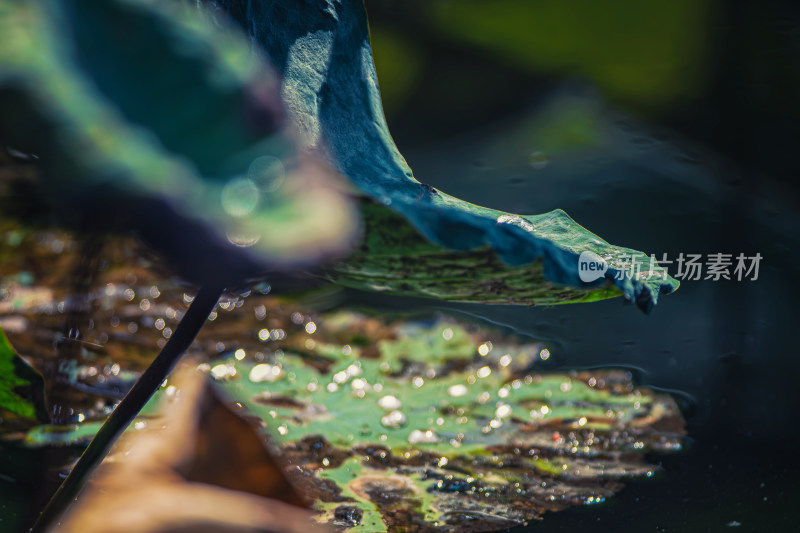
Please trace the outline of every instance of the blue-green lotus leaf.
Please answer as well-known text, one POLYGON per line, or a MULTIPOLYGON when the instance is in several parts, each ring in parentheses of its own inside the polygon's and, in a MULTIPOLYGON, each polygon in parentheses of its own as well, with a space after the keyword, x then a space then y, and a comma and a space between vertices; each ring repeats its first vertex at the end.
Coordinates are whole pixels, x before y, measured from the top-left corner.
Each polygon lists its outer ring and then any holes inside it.
POLYGON ((559 209, 542 215, 516 215, 470 204, 418 181, 393 143, 384 117, 370 45, 366 15, 362 2, 267 0, 257 2, 222 0, 216 2, 244 27, 283 74, 282 94, 290 115, 302 132, 306 145, 326 153, 330 162, 353 182, 363 196, 361 204, 366 223, 366 237, 358 253, 330 271, 330 276, 341 284, 370 290, 454 300, 496 303, 551 304, 601 299, 621 295, 648 312, 657 301, 658 295, 674 291, 679 284, 645 254, 612 245, 583 228, 559 209), (578 259, 582 252, 593 252, 609 267, 601 278, 585 283, 579 276, 578 259), (642 272, 624 276, 632 263, 640 265, 642 272))

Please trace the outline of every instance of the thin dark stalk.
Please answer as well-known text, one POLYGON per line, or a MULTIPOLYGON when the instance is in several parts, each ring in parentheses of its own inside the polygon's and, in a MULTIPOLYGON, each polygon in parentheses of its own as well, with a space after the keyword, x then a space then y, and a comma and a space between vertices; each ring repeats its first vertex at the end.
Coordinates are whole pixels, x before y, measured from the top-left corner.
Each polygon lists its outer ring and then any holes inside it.
POLYGON ((223 288, 217 287, 202 287, 173 334, 162 350, 105 422, 81 456, 73 469, 57 490, 44 509, 30 531, 36 533, 44 532, 77 497, 88 478, 105 456, 112 445, 144 406, 167 377, 169 373, 193 341, 222 294, 223 288))

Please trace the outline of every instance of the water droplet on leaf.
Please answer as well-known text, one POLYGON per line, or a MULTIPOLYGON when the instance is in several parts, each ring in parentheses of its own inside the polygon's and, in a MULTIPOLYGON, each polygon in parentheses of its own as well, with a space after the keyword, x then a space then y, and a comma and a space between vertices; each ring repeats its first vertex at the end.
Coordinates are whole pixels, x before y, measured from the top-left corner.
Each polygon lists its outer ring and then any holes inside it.
POLYGON ((408 438, 408 442, 412 444, 427 444, 440 442, 441 439, 439 437, 433 430, 427 430, 423 431, 419 430, 413 430, 408 438))
POLYGON ((404 426, 408 423, 407 417, 400 411, 394 410, 385 415, 381 419, 381 424, 386 427, 393 429, 398 429, 404 426))

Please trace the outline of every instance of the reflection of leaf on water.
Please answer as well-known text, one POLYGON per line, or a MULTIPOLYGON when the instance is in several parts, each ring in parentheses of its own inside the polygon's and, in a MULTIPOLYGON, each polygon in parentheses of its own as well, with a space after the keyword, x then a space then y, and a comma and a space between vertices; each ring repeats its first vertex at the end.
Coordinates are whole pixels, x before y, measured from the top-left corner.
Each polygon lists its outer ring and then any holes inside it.
POLYGON ((223 403, 203 376, 188 370, 174 380, 180 387, 180 395, 162 396, 162 415, 149 421, 152 427, 127 434, 95 475, 89 487, 62 521, 57 531, 88 533, 100 533, 122 531, 145 533, 191 531, 243 532, 263 530, 302 533, 313 528, 305 504, 284 475, 283 466, 264 445, 263 439, 255 433, 252 426, 223 403))
POLYGON ((644 452, 680 449, 683 422, 672 398, 633 385, 630 374, 612 370, 564 374, 538 373, 539 345, 520 346, 505 342, 484 342, 454 323, 438 322, 432 325, 392 324, 393 336, 378 342, 379 354, 368 354, 357 345, 347 343, 348 331, 356 330, 363 318, 342 314, 319 318, 311 330, 288 333, 280 348, 258 361, 230 359, 213 363, 208 367, 233 398, 263 420, 290 460, 301 467, 300 483, 316 500, 324 521, 354 527, 354 531, 392 530, 414 524, 426 529, 487 530, 508 527, 566 507, 601 502, 619 489, 623 478, 652 476, 659 468, 644 462, 644 452))
POLYGON ((392 140, 382 111, 364 7, 361 2, 332 3, 320 1, 309 2, 300 10, 292 0, 263 1, 256 6, 242 0, 220 0, 213 4, 222 6, 250 34, 283 73, 282 94, 291 118, 298 124, 307 146, 326 154, 333 165, 360 189, 367 236, 354 256, 332 268, 328 275, 339 283, 356 288, 452 300, 494 303, 547 304, 590 301, 622 295, 648 312, 661 294, 674 291, 679 284, 660 267, 629 277, 619 275, 633 259, 647 271, 651 259, 643 253, 611 245, 580 226, 560 209, 539 215, 515 215, 471 204, 417 181, 392 140), (588 250, 604 258, 609 267, 604 278, 585 284, 578 275, 578 256, 588 250))
POLYGON ((4 410, 24 419, 30 419, 45 422, 49 420, 44 399, 44 382, 42 376, 37 372, 15 352, 4 332, 0 328, 0 410, 4 410))

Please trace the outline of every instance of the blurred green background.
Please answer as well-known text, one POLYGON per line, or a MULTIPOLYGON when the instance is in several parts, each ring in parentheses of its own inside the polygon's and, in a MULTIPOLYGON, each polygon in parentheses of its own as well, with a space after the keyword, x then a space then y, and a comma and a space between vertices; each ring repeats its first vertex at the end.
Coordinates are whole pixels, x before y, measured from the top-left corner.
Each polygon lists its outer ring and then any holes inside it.
MULTIPOLYGON (((373 50, 386 111, 394 137, 402 149, 494 122, 501 117, 525 111, 566 83, 596 90, 602 101, 655 125, 666 127, 738 160, 757 161, 764 173, 787 182, 800 168, 791 151, 798 140, 797 120, 800 116, 800 41, 797 30, 800 8, 797 2, 772 0, 761 2, 699 0, 675 0, 667 2, 568 0, 433 0, 425 1, 367 0, 373 50)), ((592 118, 573 117, 565 141, 592 134, 592 118)))

